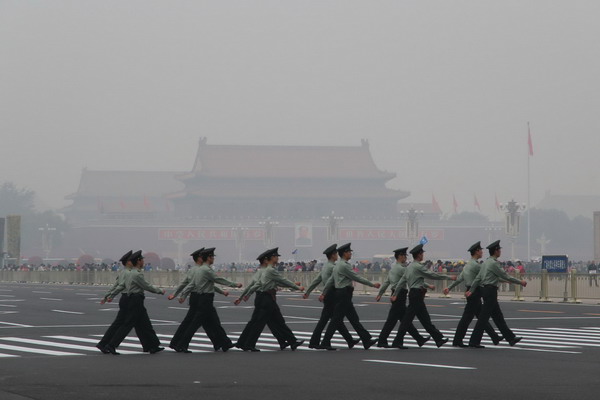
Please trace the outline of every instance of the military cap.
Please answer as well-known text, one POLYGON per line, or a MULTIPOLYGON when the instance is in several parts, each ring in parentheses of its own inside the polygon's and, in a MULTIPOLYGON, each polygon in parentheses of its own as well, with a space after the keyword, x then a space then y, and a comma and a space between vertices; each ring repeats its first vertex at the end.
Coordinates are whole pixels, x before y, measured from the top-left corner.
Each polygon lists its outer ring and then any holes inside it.
POLYGON ((473 253, 477 251, 482 249, 480 241, 472 245, 468 250, 471 253, 473 253))
POLYGON ((418 245, 414 247, 414 248, 410 250, 411 255, 415 256, 416 255, 420 254, 420 253, 424 252, 423 245, 424 244, 418 244, 418 245))
POLYGON ((142 250, 139 250, 134 253, 133 253, 129 259, 134 265, 139 259, 143 259, 144 258, 142 254, 142 250))
POLYGON ((269 257, 277 256, 281 256, 278 251, 278 247, 271 249, 270 252, 269 257))
POLYGON ((190 254, 194 261, 196 261, 201 254, 205 249, 204 247, 202 248, 197 250, 190 254))
POLYGON ((328 257, 330 257, 335 251, 336 253, 337 248, 337 244, 333 244, 324 250, 323 253, 324 254, 328 257))
POLYGON ((394 250, 394 255, 396 258, 401 255, 407 255, 407 253, 408 247, 403 247, 405 248, 401 248, 394 250))
POLYGON ((122 256, 119 261, 123 264, 126 264, 128 260, 131 256, 133 252, 131 251, 133 250, 130 250, 122 256))
POLYGON ((270 257, 269 253, 270 255, 271 250, 266 250, 257 257, 257 260, 261 261, 266 258, 270 257))
POLYGON ((209 257, 211 257, 215 255, 214 251, 215 251, 216 248, 212 247, 214 248, 207 248, 201 253, 201 257, 205 259, 209 257))
POLYGON ((338 254, 341 255, 348 251, 352 251, 351 247, 351 243, 348 243, 338 247, 337 250, 338 254))
POLYGON ((500 240, 498 240, 485 247, 489 250, 493 251, 501 248, 500 244, 500 240))

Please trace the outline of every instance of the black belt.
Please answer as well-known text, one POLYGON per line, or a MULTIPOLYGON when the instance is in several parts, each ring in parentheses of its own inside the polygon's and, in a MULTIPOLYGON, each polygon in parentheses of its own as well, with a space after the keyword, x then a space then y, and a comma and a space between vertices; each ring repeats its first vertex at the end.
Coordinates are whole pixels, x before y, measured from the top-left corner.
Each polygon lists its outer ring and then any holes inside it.
POLYGON ((483 287, 490 287, 497 288, 497 286, 495 285, 489 284, 485 284, 487 285, 483 285, 483 287))

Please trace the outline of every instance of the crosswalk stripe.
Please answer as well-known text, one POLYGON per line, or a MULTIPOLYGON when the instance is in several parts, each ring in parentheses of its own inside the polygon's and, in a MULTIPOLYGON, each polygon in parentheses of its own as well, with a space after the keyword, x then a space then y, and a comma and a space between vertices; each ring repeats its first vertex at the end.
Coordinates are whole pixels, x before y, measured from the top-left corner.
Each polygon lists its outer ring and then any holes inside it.
POLYGON ((60 352, 62 351, 46 350, 19 346, 0 344, 0 349, 7 350, 24 352, 41 354, 59 356, 73 356, 84 355, 80 353, 60 352))
POLYGON ((57 347, 75 350, 91 351, 96 352, 100 352, 97 348, 93 346, 86 346, 76 345, 65 343, 54 342, 41 340, 30 339, 26 338, 10 337, 2 337, 0 340, 4 340, 14 342, 30 344, 53 347, 57 347))
MULTIPOLYGON (((61 340, 72 341, 97 344, 98 342, 97 340, 91 339, 82 338, 70 336, 65 336, 57 335, 55 336, 44 336, 47 338, 57 339, 61 340)), ((121 354, 140 354, 139 352, 135 352, 123 350, 118 349, 121 354)), ((137 348, 142 349, 141 346, 137 345, 127 344, 125 343, 120 346, 137 348)))

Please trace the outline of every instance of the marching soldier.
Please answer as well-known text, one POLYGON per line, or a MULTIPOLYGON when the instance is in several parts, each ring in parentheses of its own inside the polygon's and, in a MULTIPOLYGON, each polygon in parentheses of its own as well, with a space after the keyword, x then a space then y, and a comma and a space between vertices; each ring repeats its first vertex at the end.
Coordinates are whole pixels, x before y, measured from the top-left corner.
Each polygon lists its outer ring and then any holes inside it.
POLYGON ((243 284, 232 282, 219 276, 212 270, 211 266, 214 262, 215 256, 214 252, 215 248, 209 248, 197 253, 194 261, 199 267, 193 270, 188 285, 183 289, 178 302, 183 303, 187 297, 192 292, 196 294, 194 302, 196 302, 195 313, 192 320, 174 346, 177 352, 191 353, 188 347, 191 340, 198 328, 202 326, 211 340, 216 351, 220 349, 225 352, 234 346, 221 325, 219 317, 213 304, 215 288, 215 283, 239 288, 243 284))
MULTIPOLYGON (((467 291, 472 291, 471 296, 467 297, 467 303, 457 327, 453 341, 452 346, 462 348, 469 347, 462 342, 465 336, 469 325, 475 316, 479 317, 481 310, 481 288, 472 288, 472 284, 479 273, 481 267, 478 261, 482 257, 483 249, 479 241, 470 247, 468 251, 471 253, 471 260, 469 260, 456 280, 448 288, 444 289, 444 294, 448 294, 451 289, 464 282, 467 291)), ((484 329, 496 346, 503 338, 499 336, 491 325, 487 323, 484 329)))
POLYGON ((368 286, 378 288, 382 285, 378 283, 373 283, 357 274, 353 271, 349 261, 352 256, 351 243, 346 244, 338 247, 337 251, 340 258, 334 268, 331 276, 325 285, 323 293, 320 297, 320 300, 324 300, 329 291, 334 291, 335 299, 335 305, 333 315, 321 343, 320 348, 328 350, 337 350, 331 346, 331 340, 336 330, 340 331, 344 326, 343 320, 346 316, 358 334, 363 344, 364 349, 368 349, 377 341, 372 339, 371 335, 363 326, 360 322, 358 315, 352 303, 352 297, 354 288, 351 282, 356 281, 368 286))
POLYGON ((523 339, 521 337, 517 337, 507 325, 505 321, 497 299, 498 293, 498 285, 500 280, 526 286, 527 282, 523 280, 519 280, 507 274, 502 268, 500 264, 497 260, 501 254, 500 239, 487 246, 490 256, 482 265, 480 270, 477 276, 472 283, 471 290, 465 293, 468 299, 478 287, 481 291, 481 295, 483 299, 483 305, 477 322, 470 338, 469 347, 478 348, 485 348, 481 344, 482 335, 490 316, 503 336, 512 347, 523 339))
POLYGON ((144 291, 149 291, 153 293, 164 295, 165 291, 157 288, 153 286, 145 280, 143 275, 140 271, 144 264, 144 258, 141 249, 131 255, 130 260, 134 268, 127 272, 124 277, 122 282, 109 294, 108 298, 112 300, 118 292, 125 290, 129 295, 125 320, 115 333, 105 348, 109 352, 114 355, 119 355, 116 349, 129 333, 134 326, 139 326, 143 336, 145 336, 150 344, 149 351, 152 355, 165 349, 160 346, 160 342, 153 328, 146 310, 144 306, 144 291))
MULTIPOLYGON (((332 290, 323 298, 323 309, 319 320, 312 334, 308 347, 314 349, 319 348, 322 333, 328 322, 332 317, 335 306, 335 294, 332 290)), ((323 267, 321 271, 310 285, 302 298, 307 299, 312 291, 321 283, 324 285, 330 278, 334 268, 335 262, 338 260, 337 245, 333 244, 324 250, 323 254, 327 256, 328 261, 323 267)), ((360 340, 353 338, 344 324, 342 324, 342 328, 339 332, 346 341, 349 348, 353 348, 360 340)))
MULTIPOLYGON (((110 353, 105 348, 105 347, 119 327, 123 324, 126 316, 128 295, 127 293, 122 292, 119 302, 119 309, 116 318, 107 330, 105 334, 96 346, 102 353, 106 354, 110 353)), ((110 303, 109 297, 110 293, 114 291, 123 281, 125 275, 132 267, 131 261, 129 259, 133 252, 131 250, 124 254, 119 261, 124 267, 117 277, 114 285, 108 291, 100 302, 100 304, 104 304, 108 300, 110 303)), ((135 326, 136 334, 141 341, 144 352, 148 351, 147 348, 145 338, 139 328, 135 326)))
POLYGON ((434 286, 425 284, 424 279, 426 278, 438 280, 449 279, 456 279, 447 275, 435 273, 430 271, 425 268, 422 262, 424 257, 423 245, 419 244, 409 251, 413 257, 413 262, 408 266, 406 271, 396 286, 391 301, 395 302, 400 294, 401 289, 408 285, 409 291, 408 295, 409 299, 409 304, 405 314, 401 322, 397 335, 391 346, 403 349, 407 348, 403 344, 403 339, 415 316, 419 319, 424 328, 431 336, 434 340, 438 348, 448 341, 436 327, 432 323, 424 301, 424 298, 428 288, 434 289, 434 286))
MULTIPOLYGON (((387 288, 391 285, 392 289, 392 296, 396 293, 397 300, 392 303, 385 323, 380 333, 377 344, 378 347, 387 348, 391 347, 387 341, 390 334, 397 322, 402 320, 406 311, 406 302, 408 290, 403 286, 397 294, 395 291, 395 287, 405 273, 406 269, 407 252, 408 248, 406 247, 394 251, 396 262, 390 269, 388 276, 382 285, 376 298, 377 303, 380 301, 387 288)), ((415 340, 420 347, 424 345, 430 337, 423 337, 411 322, 407 331, 415 340)))
POLYGON ((256 352, 256 344, 265 326, 270 322, 276 325, 278 330, 286 340, 292 350, 303 344, 303 341, 298 341, 289 327, 287 326, 276 301, 276 294, 278 286, 284 286, 296 290, 302 291, 305 289, 299 286, 285 278, 275 270, 274 265, 277 265, 279 259, 278 248, 274 248, 267 253, 268 266, 264 270, 261 276, 260 285, 257 290, 256 299, 256 316, 255 321, 250 327, 244 350, 249 349, 256 352))
MULTIPOLYGON (((269 258, 272 250, 267 250, 258 256, 257 259, 260 264, 255 273, 250 283, 233 303, 238 306, 242 300, 247 301, 252 295, 260 287, 261 279, 264 270, 268 265, 269 258)), ((234 346, 243 350, 256 352, 261 351, 255 347, 249 347, 247 340, 258 315, 259 308, 257 304, 258 295, 255 299, 255 306, 250 320, 246 325, 234 346)), ((271 321, 267 321, 267 326, 280 345, 280 349, 283 350, 289 345, 280 329, 279 325, 271 321)))
MULTIPOLYGON (((189 307, 185 317, 176 331, 170 342, 169 347, 174 350, 176 349, 176 345, 185 331, 186 331, 192 321, 196 311, 197 304, 196 297, 196 292, 191 292, 189 300, 189 307)), ((186 277, 173 293, 168 296, 168 300, 171 300, 177 297, 189 283, 191 278, 193 269, 198 266, 197 264, 187 271, 186 277)), ((204 247, 190 254, 195 262, 198 258, 198 256, 204 249, 204 247)), ((228 296, 228 292, 224 291, 219 287, 215 285, 215 292, 228 296)), ((207 334, 212 343, 216 342, 216 338, 212 337, 212 332, 207 334)))

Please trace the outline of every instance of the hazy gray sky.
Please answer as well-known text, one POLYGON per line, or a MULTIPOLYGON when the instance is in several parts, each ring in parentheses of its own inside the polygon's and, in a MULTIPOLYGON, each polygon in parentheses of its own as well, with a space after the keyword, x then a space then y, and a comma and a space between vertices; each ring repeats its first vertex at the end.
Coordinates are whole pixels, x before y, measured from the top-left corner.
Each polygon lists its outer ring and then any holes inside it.
POLYGON ((600 195, 600 30, 598 1, 505 0, 501 1, 348 1, 223 1, 175 0, 105 1, 0 1, 0 171, 0 181, 8 180, 35 190, 44 204, 51 207, 65 206, 64 196, 76 191, 82 167, 99 170, 191 170, 199 137, 206 136, 211 144, 360 145, 360 138, 368 138, 378 167, 399 173, 392 186, 412 191, 412 201, 430 201, 433 192, 445 211, 451 211, 453 192, 462 210, 473 211, 473 193, 477 195, 485 213, 493 210, 495 192, 503 202, 513 197, 526 202, 527 121, 531 122, 535 156, 531 160, 533 204, 546 192, 600 195))

